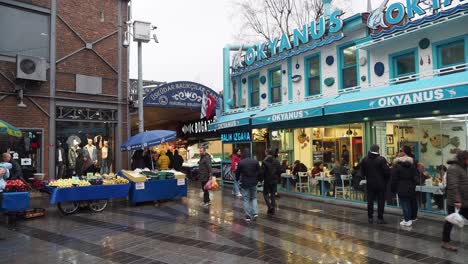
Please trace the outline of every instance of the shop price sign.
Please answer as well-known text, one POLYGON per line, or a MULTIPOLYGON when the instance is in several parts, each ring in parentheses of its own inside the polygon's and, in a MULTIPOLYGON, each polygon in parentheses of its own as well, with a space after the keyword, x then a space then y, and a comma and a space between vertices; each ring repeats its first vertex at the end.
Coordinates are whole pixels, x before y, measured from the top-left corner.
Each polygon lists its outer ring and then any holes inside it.
POLYGON ((145 182, 136 182, 135 185, 135 190, 144 190, 145 188, 145 182))
POLYGON ((181 186, 185 185, 185 179, 177 179, 177 186, 181 186))

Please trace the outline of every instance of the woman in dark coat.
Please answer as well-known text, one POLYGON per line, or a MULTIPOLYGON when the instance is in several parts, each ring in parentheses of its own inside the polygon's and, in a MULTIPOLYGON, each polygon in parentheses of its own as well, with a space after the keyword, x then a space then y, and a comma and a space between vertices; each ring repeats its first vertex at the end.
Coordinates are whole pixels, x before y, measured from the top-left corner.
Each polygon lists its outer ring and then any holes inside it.
POLYGON ((145 166, 145 164, 143 154, 143 150, 136 150, 133 155, 132 158, 132 170, 134 170, 137 168, 143 169, 145 166))
POLYGON ((399 225, 406 226, 412 226, 412 211, 411 200, 415 195, 415 190, 417 183, 418 172, 414 164, 413 158, 407 155, 402 151, 399 155, 394 161, 394 165, 391 170, 391 176, 392 180, 391 187, 392 192, 398 194, 399 199, 403 212, 404 216, 404 220, 399 225))

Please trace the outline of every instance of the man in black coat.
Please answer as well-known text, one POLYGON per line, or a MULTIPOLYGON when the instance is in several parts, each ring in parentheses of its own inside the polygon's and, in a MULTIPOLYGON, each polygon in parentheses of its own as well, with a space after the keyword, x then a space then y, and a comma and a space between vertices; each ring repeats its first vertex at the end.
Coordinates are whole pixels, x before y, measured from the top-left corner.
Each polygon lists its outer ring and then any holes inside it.
POLYGON ((376 199, 378 203, 378 217, 377 224, 386 224, 383 218, 385 203, 385 196, 387 184, 389 180, 390 176, 390 171, 387 162, 385 158, 380 156, 379 151, 379 146, 375 144, 371 146, 371 147, 367 157, 362 160, 361 167, 361 175, 367 180, 368 204, 367 208, 368 210, 368 222, 373 224, 374 202, 376 199))
POLYGON ((262 169, 263 175, 262 173, 264 183, 263 186, 263 193, 266 204, 268 208, 267 214, 274 214, 276 204, 275 199, 275 195, 277 191, 277 184, 280 178, 281 172, 281 165, 278 160, 274 159, 274 152, 268 149, 265 151, 266 157, 262 164, 262 169))
POLYGON ((246 223, 256 219, 258 217, 257 202, 256 194, 257 190, 257 185, 259 178, 261 172, 259 162, 251 158, 250 148, 244 148, 242 155, 242 160, 238 163, 238 167, 236 173, 236 179, 239 181, 243 197, 243 204, 245 213, 245 217, 246 223))
POLYGON ((207 207, 211 204, 210 203, 209 191, 204 188, 204 187, 210 179, 212 175, 212 165, 211 158, 210 154, 207 153, 205 148, 201 147, 199 150, 200 155, 200 159, 198 163, 199 165, 199 175, 201 183, 201 186, 204 193, 203 202, 200 206, 207 207))
POLYGON ((4 162, 7 162, 11 164, 12 166, 13 167, 9 170, 10 176, 9 180, 15 180, 24 178, 23 177, 23 175, 21 167, 17 161, 13 159, 12 158, 10 153, 3 153, 2 158, 4 162))

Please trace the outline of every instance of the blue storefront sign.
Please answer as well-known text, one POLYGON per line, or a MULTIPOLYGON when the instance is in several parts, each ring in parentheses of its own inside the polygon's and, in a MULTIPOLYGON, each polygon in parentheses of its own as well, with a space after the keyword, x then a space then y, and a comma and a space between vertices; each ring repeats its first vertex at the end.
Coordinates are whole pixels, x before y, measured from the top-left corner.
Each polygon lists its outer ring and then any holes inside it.
POLYGON ((319 116, 323 113, 322 112, 321 108, 313 108, 315 109, 311 109, 294 111, 280 113, 269 115, 253 117, 252 124, 263 124, 273 122, 277 122, 294 120, 315 116, 319 116))
POLYGON ((332 114, 359 111, 393 107, 440 101, 464 98, 468 97, 468 85, 463 85, 441 88, 431 88, 410 92, 398 94, 390 94, 385 96, 375 97, 359 100, 348 101, 348 100, 338 103, 338 102, 325 106, 325 114, 332 114))
POLYGON ((251 142, 252 140, 251 132, 247 131, 246 132, 242 132, 222 133, 221 136, 221 141, 224 143, 236 143, 247 142, 251 142))
POLYGON ((156 88, 144 98, 143 102, 145 107, 167 107, 182 108, 197 109, 201 108, 203 96, 204 93, 207 93, 213 97, 217 102, 217 109, 223 104, 219 103, 221 99, 218 93, 203 85, 198 83, 186 81, 180 81, 178 82, 173 82, 162 85, 156 88))

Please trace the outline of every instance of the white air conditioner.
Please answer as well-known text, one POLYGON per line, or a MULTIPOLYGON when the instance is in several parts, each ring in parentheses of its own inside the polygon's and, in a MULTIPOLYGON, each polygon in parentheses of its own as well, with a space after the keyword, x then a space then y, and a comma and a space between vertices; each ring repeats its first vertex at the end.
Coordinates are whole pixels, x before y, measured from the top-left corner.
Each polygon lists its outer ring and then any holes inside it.
POLYGON ((46 81, 47 79, 46 75, 47 67, 47 63, 45 59, 38 57, 23 55, 18 54, 16 62, 17 69, 16 74, 16 78, 21 79, 41 81, 46 81))

